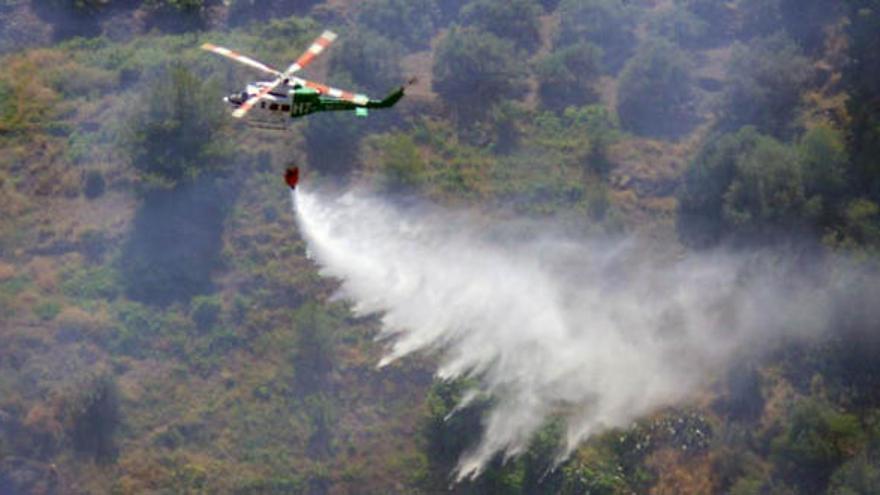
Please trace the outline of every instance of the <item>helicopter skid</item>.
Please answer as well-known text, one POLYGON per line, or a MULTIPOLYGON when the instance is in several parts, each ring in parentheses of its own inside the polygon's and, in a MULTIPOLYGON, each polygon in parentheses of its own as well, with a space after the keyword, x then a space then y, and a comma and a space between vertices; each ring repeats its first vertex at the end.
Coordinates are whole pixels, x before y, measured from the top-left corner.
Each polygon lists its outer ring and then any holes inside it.
POLYGON ((284 121, 277 121, 273 122, 269 121, 249 120, 245 122, 249 127, 260 128, 258 129, 281 130, 286 130, 289 128, 289 124, 284 121))

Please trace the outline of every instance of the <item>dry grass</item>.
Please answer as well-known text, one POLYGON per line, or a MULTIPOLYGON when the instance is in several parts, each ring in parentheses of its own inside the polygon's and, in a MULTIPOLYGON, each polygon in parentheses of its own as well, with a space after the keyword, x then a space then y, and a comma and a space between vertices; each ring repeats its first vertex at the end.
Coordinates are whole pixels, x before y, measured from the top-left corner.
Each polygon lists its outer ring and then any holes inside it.
POLYGON ((652 495, 686 495, 690 494, 697 495, 715 493, 711 463, 707 455, 702 455, 692 458, 688 458, 677 450, 668 447, 651 454, 646 462, 647 466, 658 474, 658 480, 648 493, 652 495))
POLYGON ((6 281, 11 279, 16 276, 17 272, 16 268, 12 265, 4 262, 0 262, 0 282, 6 281))
POLYGON ((59 328, 73 329, 82 332, 89 337, 98 338, 102 337, 110 328, 112 324, 111 318, 105 309, 89 312, 74 306, 68 306, 63 308, 55 320, 59 328))
POLYGON ((62 438, 64 429, 60 421, 58 420, 56 408, 42 403, 38 403, 31 408, 26 416, 23 424, 33 435, 37 436, 46 437, 56 442, 62 438))
POLYGON ((35 257, 27 264, 25 269, 31 279, 39 289, 45 292, 52 293, 56 292, 59 281, 59 276, 55 260, 51 258, 42 256, 35 257))
POLYGON ((18 310, 29 308, 31 308, 44 299, 35 289, 25 289, 14 298, 14 307, 18 310))
POLYGON ((760 431, 766 431, 772 428, 782 420, 790 409, 798 394, 793 387, 781 374, 778 370, 772 368, 768 368, 762 371, 763 379, 762 381, 767 384, 764 388, 765 404, 764 411, 760 420, 760 431))

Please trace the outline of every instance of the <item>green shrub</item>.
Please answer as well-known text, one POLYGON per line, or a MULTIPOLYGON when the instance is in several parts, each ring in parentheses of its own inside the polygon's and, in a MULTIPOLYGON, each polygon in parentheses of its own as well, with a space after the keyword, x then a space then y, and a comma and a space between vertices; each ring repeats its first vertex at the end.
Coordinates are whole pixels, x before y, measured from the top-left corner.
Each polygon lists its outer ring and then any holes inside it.
POLYGON ((367 30, 358 30, 347 34, 341 41, 340 46, 334 48, 328 61, 333 72, 347 72, 356 84, 363 87, 368 93, 379 92, 383 95, 393 88, 401 85, 404 79, 400 63, 403 50, 399 43, 391 40, 378 32, 367 30))
POLYGON ((163 329, 165 322, 160 313, 140 304, 131 302, 116 303, 113 311, 115 319, 120 323, 115 328, 109 344, 114 352, 140 357, 150 354, 150 344, 163 329))
POLYGON ((452 381, 444 380, 436 381, 429 390, 426 398, 427 408, 424 430, 427 441, 428 456, 432 463, 447 471, 467 449, 475 445, 481 434, 481 426, 480 419, 488 407, 488 401, 478 401, 470 406, 451 414, 460 402, 466 392, 473 384, 462 379, 452 381))
POLYGON ((452 28, 436 48, 433 69, 433 89, 463 116, 477 116, 486 114, 494 104, 504 99, 521 95, 524 90, 523 70, 512 42, 501 39, 489 33, 481 32, 471 28, 452 28))
POLYGON ((191 317, 199 329, 204 331, 209 329, 217 323, 222 308, 219 296, 196 296, 191 302, 191 317))
POLYGON ((464 25, 474 27, 482 31, 489 32, 499 37, 511 40, 520 48, 531 51, 535 50, 540 44, 540 21, 539 17, 544 11, 535 0, 474 0, 466 5, 461 12, 461 18, 464 25))
POLYGON ((152 25, 173 32, 178 32, 204 28, 208 5, 206 0, 146 0, 145 5, 150 13, 149 21, 152 25))
POLYGON ((434 0, 369 0, 360 3, 358 11, 356 24, 380 33, 400 43, 404 47, 411 50, 415 50, 428 48, 435 29, 435 23, 440 16, 434 0))
POLYGON ((759 138, 753 149, 737 157, 736 174, 724 196, 724 218, 727 223, 738 230, 759 232, 769 230, 775 231, 800 224, 815 214, 812 204, 808 204, 804 189, 802 170, 795 150, 771 138, 759 138))
POLYGON ((652 40, 644 43, 639 49, 638 54, 628 61, 621 75, 618 92, 618 114, 623 127, 636 133, 652 135, 673 136, 689 130, 690 112, 689 106, 692 95, 690 65, 678 48, 664 40, 652 40))
POLYGON ((94 199, 100 196, 104 193, 106 185, 103 175, 101 171, 92 169, 87 171, 83 175, 83 189, 85 196, 89 199, 94 199))
POLYGON ((579 106, 597 101, 598 97, 593 84, 601 72, 602 50, 595 45, 587 42, 581 42, 558 49, 539 59, 535 67, 535 71, 539 81, 538 94, 543 105, 550 110, 561 111, 570 106, 579 106))
POLYGON ((194 182, 200 175, 221 172, 231 152, 230 143, 222 140, 220 132, 226 121, 223 105, 218 105, 219 89, 209 86, 183 65, 173 65, 145 95, 130 122, 126 145, 135 168, 142 173, 148 184, 154 187, 172 187, 181 183, 194 182))
POLYGON ((380 154, 380 178, 382 186, 386 189, 392 191, 400 191, 416 189, 422 185, 426 177, 426 166, 419 149, 411 137, 406 134, 397 133, 395 134, 376 136, 369 141, 369 145, 377 150, 380 154))
POLYGON ((43 301, 34 306, 33 310, 35 315, 43 321, 52 321, 60 313, 62 308, 61 304, 56 301, 43 301))
POLYGON ((64 294, 73 298, 96 299, 114 299, 120 292, 118 274, 111 266, 97 266, 93 268, 77 268, 66 272, 63 276, 61 287, 64 294))
POLYGON ((835 470, 831 477, 827 493, 830 495, 854 495, 875 493, 880 485, 880 469, 877 462, 872 460, 868 455, 861 454, 845 463, 835 470))
POLYGON ((652 34, 665 38, 683 47, 691 47, 696 48, 705 46, 706 42, 712 40, 717 34, 705 20, 682 7, 676 7, 651 18, 649 28, 652 34))
POLYGON ((595 43, 603 49, 604 60, 604 68, 616 73, 631 55, 636 41, 633 31, 635 22, 632 12, 624 3, 618 0, 563 0, 557 8, 561 19, 557 46, 564 46, 584 42, 595 43))
POLYGON ((836 411, 829 404, 812 399, 803 399, 794 405, 781 433, 772 440, 771 447, 771 456, 775 463, 780 466, 807 491, 812 491, 824 486, 832 472, 847 458, 851 456, 863 446, 866 440, 864 432, 856 416, 836 411))
POLYGON ((806 89, 812 74, 810 62, 802 53, 800 48, 788 38, 781 34, 756 40, 747 45, 738 45, 734 48, 727 71, 728 83, 723 96, 723 113, 721 117, 721 127, 734 131, 746 125, 753 125, 762 132, 778 137, 790 136, 794 128, 793 118, 801 107, 801 94, 806 89))
POLYGON ((577 459, 571 461, 562 466, 563 481, 560 493, 564 495, 578 495, 587 493, 593 495, 620 495, 633 492, 628 487, 626 481, 613 461, 613 457, 607 456, 612 458, 601 457, 592 462, 584 462, 577 459))

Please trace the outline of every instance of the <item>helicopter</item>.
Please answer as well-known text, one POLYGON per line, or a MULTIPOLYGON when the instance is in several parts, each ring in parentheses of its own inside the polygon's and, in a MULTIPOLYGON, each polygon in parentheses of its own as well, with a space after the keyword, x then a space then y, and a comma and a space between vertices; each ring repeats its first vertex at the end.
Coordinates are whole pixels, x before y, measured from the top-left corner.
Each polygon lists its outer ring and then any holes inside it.
MULTIPOLYGON (((291 120, 316 112, 354 110, 359 117, 366 117, 369 109, 391 108, 404 96, 405 85, 396 89, 383 99, 379 100, 370 98, 365 95, 342 90, 295 76, 294 74, 306 67, 336 39, 338 35, 328 30, 323 32, 297 60, 282 72, 268 65, 224 47, 218 46, 211 43, 204 43, 200 48, 231 59, 274 76, 273 81, 260 81, 247 84, 244 90, 224 97, 224 101, 234 108, 232 116, 240 119, 246 116, 251 110, 255 110, 263 118, 255 119, 248 119, 248 123, 259 127, 284 128, 291 120), (267 125, 273 121, 279 125, 267 125)), ((406 85, 415 84, 414 78, 409 80, 406 85)))

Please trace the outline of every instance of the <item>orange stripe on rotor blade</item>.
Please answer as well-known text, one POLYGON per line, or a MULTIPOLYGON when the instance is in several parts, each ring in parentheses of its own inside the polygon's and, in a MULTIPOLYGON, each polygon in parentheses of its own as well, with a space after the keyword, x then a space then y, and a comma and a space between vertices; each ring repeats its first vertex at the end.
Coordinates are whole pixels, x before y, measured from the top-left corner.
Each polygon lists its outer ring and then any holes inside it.
POLYGON ((315 54, 309 51, 304 54, 297 60, 296 65, 300 65, 300 68, 304 67, 310 63, 315 58, 315 54))
POLYGON ((330 31, 326 31, 318 37, 300 57, 295 63, 290 66, 287 73, 295 72, 310 64, 314 59, 319 54, 336 39, 336 34, 330 31))

